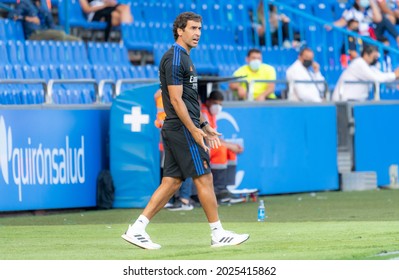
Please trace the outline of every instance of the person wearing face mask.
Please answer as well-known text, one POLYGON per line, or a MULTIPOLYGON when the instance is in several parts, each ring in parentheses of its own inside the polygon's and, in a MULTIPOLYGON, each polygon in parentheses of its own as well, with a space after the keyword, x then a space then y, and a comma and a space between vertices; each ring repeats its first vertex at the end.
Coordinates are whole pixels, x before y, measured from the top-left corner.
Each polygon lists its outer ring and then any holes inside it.
POLYGON ((356 19, 359 23, 359 33, 363 36, 369 36, 374 39, 378 39, 382 37, 385 33, 389 33, 396 41, 399 47, 399 33, 396 29, 395 26, 382 11, 381 8, 377 4, 377 0, 355 0, 352 6, 344 11, 340 19, 332 23, 337 26, 342 27, 347 26, 348 21, 351 19, 356 19))
MULTIPOLYGON (((363 45, 363 40, 359 37, 357 37, 350 35, 347 38, 347 45, 344 41, 341 48, 341 55, 340 59, 342 67, 344 68, 348 67, 349 62, 359 56, 358 51, 361 52, 363 45)), ((359 33, 359 23, 356 19, 352 19, 348 21, 347 30, 355 33, 359 33)))
MULTIPOLYGON (((243 153, 243 147, 239 144, 227 142, 221 139, 221 145, 217 148, 212 148, 210 154, 210 164, 213 177, 215 193, 219 203, 229 202, 229 194, 227 190, 227 185, 235 185, 235 179, 237 160, 237 154, 243 153)), ((216 118, 218 114, 222 111, 222 103, 224 99, 223 93, 218 90, 214 90, 210 94, 205 103, 201 107, 201 111, 204 117, 212 128, 217 129, 216 118)))
MULTIPOLYGON (((233 74, 233 76, 238 77, 243 77, 248 83, 253 80, 276 80, 276 71, 274 67, 268 64, 262 63, 262 54, 260 50, 256 49, 250 49, 247 54, 246 60, 247 64, 237 69, 233 74)), ((277 99, 277 98, 274 92, 275 88, 275 84, 268 82, 258 82, 254 84, 253 95, 253 100, 260 101, 269 100, 273 100, 277 99)), ((246 100, 249 98, 248 93, 248 89, 246 83, 230 83, 230 89, 235 93, 239 100, 246 100)))
POLYGON ((368 100, 370 84, 366 83, 344 83, 348 81, 355 82, 357 81, 362 82, 392 82, 399 77, 399 68, 395 69, 395 71, 385 73, 373 66, 377 64, 379 57, 378 47, 370 45, 365 45, 360 57, 353 60, 345 71, 341 75, 334 90, 333 97, 333 101, 363 101, 368 100))
POLYGON ((322 102, 322 96, 324 95, 325 87, 323 83, 311 83, 311 81, 324 81, 325 79, 320 72, 320 65, 314 61, 314 52, 309 47, 305 47, 300 50, 298 58, 286 71, 286 78, 289 84, 288 95, 288 100, 292 101, 313 102, 322 102), (309 81, 309 83, 305 83, 295 82, 296 81, 309 81))

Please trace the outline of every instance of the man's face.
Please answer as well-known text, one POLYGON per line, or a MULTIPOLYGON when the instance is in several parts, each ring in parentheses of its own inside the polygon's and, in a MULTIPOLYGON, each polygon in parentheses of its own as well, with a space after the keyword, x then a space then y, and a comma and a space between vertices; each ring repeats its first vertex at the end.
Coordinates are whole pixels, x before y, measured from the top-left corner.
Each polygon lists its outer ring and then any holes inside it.
POLYGON ((349 28, 351 31, 358 32, 359 30, 359 24, 355 22, 353 22, 349 28))
POLYGON ((190 20, 188 22, 187 20, 187 25, 184 29, 178 29, 178 33, 183 43, 191 49, 191 48, 195 48, 198 44, 201 34, 201 30, 202 26, 201 22, 198 22, 190 20))
POLYGON ((253 52, 247 57, 247 63, 250 64, 250 62, 254 60, 258 60, 262 61, 262 55, 261 53, 253 52))
POLYGON ((365 59, 368 64, 373 65, 374 65, 376 61, 378 61, 380 55, 378 51, 373 51, 373 52, 369 54, 369 55, 365 57, 367 59, 365 59))
POLYGON ((212 100, 212 99, 207 101, 207 106, 211 114, 215 116, 222 110, 222 100, 212 100))
POLYGON ((313 51, 307 50, 305 50, 299 58, 300 61, 303 62, 307 60, 309 61, 313 61, 314 57, 314 55, 313 51))
POLYGON ((262 57, 261 53, 255 52, 251 52, 251 53, 246 59, 250 69, 254 72, 257 72, 259 69, 262 63, 262 57))

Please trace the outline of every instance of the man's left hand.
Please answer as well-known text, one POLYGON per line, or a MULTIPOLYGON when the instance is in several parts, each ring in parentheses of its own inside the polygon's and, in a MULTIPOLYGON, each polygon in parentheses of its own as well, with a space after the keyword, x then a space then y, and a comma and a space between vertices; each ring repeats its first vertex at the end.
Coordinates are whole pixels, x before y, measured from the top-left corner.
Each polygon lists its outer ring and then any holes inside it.
POLYGON ((207 137, 205 137, 210 148, 217 148, 222 145, 221 144, 219 137, 221 134, 214 129, 209 125, 207 125, 201 129, 205 132, 206 136, 207 137))

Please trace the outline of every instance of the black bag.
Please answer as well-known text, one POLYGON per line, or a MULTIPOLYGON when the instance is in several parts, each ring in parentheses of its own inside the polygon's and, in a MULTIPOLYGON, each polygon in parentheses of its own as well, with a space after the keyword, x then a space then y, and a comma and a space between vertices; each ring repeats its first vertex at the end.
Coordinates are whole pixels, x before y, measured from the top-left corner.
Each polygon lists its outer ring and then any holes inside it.
POLYGON ((97 208, 100 209, 111 209, 113 204, 114 198, 114 192, 115 190, 111 174, 109 170, 102 170, 99 174, 97 178, 97 208))

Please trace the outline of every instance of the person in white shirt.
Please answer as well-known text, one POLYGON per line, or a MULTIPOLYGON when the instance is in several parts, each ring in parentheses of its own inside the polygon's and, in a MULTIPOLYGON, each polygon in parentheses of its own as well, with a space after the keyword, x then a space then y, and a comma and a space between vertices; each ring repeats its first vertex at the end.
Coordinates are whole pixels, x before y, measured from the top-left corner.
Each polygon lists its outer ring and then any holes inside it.
POLYGON ((288 100, 292 101, 315 102, 322 102, 322 96, 324 95, 325 87, 324 83, 302 83, 298 82, 296 83, 293 81, 325 81, 325 79, 320 72, 320 65, 314 61, 314 53, 311 48, 305 47, 300 52, 297 60, 287 69, 286 74, 286 78, 289 84, 288 96, 288 100))
POLYGON ((392 82, 399 77, 399 68, 396 68, 394 72, 389 72, 385 73, 373 66, 378 62, 379 56, 378 47, 370 45, 365 45, 362 52, 361 57, 355 59, 350 63, 348 67, 341 75, 334 90, 333 97, 333 101, 364 101, 368 99, 370 83, 344 83, 348 81, 354 82, 359 81, 368 82, 392 82))

